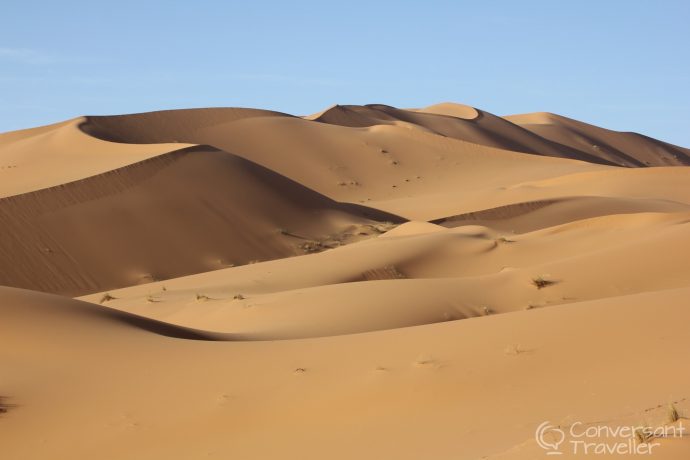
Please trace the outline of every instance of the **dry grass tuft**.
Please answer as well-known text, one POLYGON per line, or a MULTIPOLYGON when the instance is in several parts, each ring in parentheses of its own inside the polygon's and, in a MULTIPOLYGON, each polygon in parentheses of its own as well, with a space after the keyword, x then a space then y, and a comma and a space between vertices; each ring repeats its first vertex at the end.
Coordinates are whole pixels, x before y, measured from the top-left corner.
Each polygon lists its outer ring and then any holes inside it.
POLYGON ((364 272, 362 275, 365 281, 380 280, 403 279, 408 278, 405 274, 399 271, 396 267, 392 265, 388 265, 381 268, 371 269, 364 272))
POLYGON ((519 355, 526 352, 526 350, 522 348, 520 344, 511 344, 504 350, 506 354, 511 355, 519 355))
POLYGON ((118 299, 109 293, 105 293, 101 298, 99 303, 102 304, 110 301, 118 299))
POLYGON ((548 287, 558 283, 556 282, 558 281, 550 280, 542 276, 537 277, 532 279, 532 284, 536 286, 538 290, 546 287, 548 287))
POLYGON ((313 241, 309 240, 299 245, 299 248, 304 252, 308 254, 313 253, 317 253, 322 251, 327 248, 319 241, 313 241))
POLYGON ((635 437, 635 438, 639 444, 645 444, 649 442, 652 438, 652 434, 642 428, 637 428, 634 433, 635 437))
POLYGON ((11 409, 15 407, 15 405, 14 404, 10 404, 6 402, 7 398, 3 396, 0 396, 0 414, 6 413, 7 412, 11 409))
POLYGON ((437 360, 431 356, 429 355, 420 355, 414 362, 415 366, 421 367, 432 366, 437 364, 437 360))
POLYGON ((339 186, 343 187, 348 186, 357 187, 361 185, 357 180, 350 180, 348 181, 340 181, 336 184, 339 186))
POLYGON ((288 230, 289 229, 281 228, 279 230, 280 235, 289 236, 295 238, 302 239, 306 239, 306 238, 288 230))
POLYGON ((158 280, 156 276, 152 274, 147 273, 140 276, 139 281, 142 283, 149 283, 158 281, 158 280))
POLYGON ((368 225, 369 229, 370 228, 377 233, 381 234, 389 231, 398 226, 399 225, 391 222, 380 222, 382 223, 368 225))

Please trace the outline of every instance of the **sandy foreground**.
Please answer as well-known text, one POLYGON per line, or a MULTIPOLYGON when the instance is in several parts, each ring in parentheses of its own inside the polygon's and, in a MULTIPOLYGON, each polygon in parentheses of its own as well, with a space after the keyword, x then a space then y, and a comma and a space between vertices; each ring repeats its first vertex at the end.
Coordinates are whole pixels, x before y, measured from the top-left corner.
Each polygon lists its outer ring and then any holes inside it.
POLYGON ((615 132, 549 113, 498 116, 464 105, 445 103, 419 109, 399 109, 383 105, 339 106, 305 117, 254 109, 197 109, 75 119, 49 126, 0 134, 0 354, 0 459, 452 459, 631 458, 687 459, 690 455, 690 373, 684 368, 690 349, 690 168, 690 150, 633 133, 615 132))

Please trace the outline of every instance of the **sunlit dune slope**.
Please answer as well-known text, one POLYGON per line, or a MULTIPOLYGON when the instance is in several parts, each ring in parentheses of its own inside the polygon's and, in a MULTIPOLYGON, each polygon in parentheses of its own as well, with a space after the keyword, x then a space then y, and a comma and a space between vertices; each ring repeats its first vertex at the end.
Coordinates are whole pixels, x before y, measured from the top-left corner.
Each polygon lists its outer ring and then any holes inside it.
MULTIPOLYGON (((563 425, 577 421, 615 426, 638 423, 641 418, 656 424, 668 423, 665 408, 672 400, 681 411, 690 408, 683 396, 690 380, 678 365, 690 344, 684 329, 688 319, 687 289, 668 290, 439 324, 322 339, 269 342, 221 342, 172 338, 92 312, 82 303, 53 296, 6 288, 0 290, 0 336, 2 340, 3 395, 13 405, 0 419, 4 455, 10 458, 39 459, 124 458, 179 459, 206 457, 333 459, 370 458, 537 458, 544 453, 534 442, 534 427, 546 419, 563 425), (675 368, 673 378, 659 379, 675 368)), ((661 439, 660 458, 682 459, 688 447, 684 439, 661 439)))
POLYGON ((517 235, 479 226, 462 226, 455 229, 429 228, 406 235, 405 228, 416 223, 404 224, 386 235, 322 253, 222 270, 156 283, 87 296, 82 299, 184 326, 237 334, 250 339, 282 339, 325 336, 388 329, 540 308, 628 294, 690 286, 690 269, 685 262, 690 255, 690 249, 684 243, 690 223, 690 210, 673 213, 632 213, 584 219, 517 235))

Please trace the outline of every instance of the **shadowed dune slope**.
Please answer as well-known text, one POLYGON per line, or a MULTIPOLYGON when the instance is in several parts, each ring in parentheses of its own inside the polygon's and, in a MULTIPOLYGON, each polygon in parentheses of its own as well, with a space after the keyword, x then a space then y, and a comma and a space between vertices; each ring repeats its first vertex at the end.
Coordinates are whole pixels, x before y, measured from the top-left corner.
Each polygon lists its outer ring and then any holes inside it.
POLYGON ((483 225, 499 231, 514 233, 522 233, 569 222, 581 220, 588 218, 616 214, 630 214, 648 212, 660 212, 669 213, 690 211, 690 204, 682 203, 669 200, 620 198, 614 197, 582 196, 578 197, 564 197, 517 203, 434 220, 431 222, 446 227, 459 227, 465 225, 483 225))
MULTIPOLYGON (((105 340, 109 336, 119 336, 120 341, 130 339, 132 335, 148 339, 152 334, 171 338, 193 340, 230 340, 232 336, 187 328, 102 306, 97 306, 68 298, 27 290, 0 286, 0 315, 7 324, 17 323, 22 325, 21 331, 29 336, 32 327, 50 337, 68 340, 71 332, 77 332, 76 336, 97 332, 100 340, 105 340)), ((84 335, 78 340, 85 341, 84 335)))
POLYGON ((632 167, 647 166, 665 166, 690 165, 690 149, 680 147, 653 139, 636 133, 612 131, 555 114, 543 112, 506 116, 505 119, 528 130, 541 137, 579 151, 584 152, 615 164, 632 167))
POLYGON ((213 148, 200 146, 187 148, 72 183, 0 200, 0 221, 5 232, 0 242, 0 284, 70 295, 76 295, 260 260, 272 259, 303 253, 300 245, 333 237, 338 241, 357 236, 356 227, 381 220, 397 220, 395 216, 353 204, 340 204, 247 160, 213 148))
MULTIPOLYGON (((201 129, 249 118, 264 117, 293 117, 287 114, 265 110, 246 108, 202 108, 198 109, 171 110, 112 116, 88 116, 80 127, 85 132, 93 136, 107 141, 124 143, 137 144, 175 142, 186 142, 181 139, 194 139, 201 129)), ((190 143, 203 144, 207 143, 202 141, 193 141, 190 143)))

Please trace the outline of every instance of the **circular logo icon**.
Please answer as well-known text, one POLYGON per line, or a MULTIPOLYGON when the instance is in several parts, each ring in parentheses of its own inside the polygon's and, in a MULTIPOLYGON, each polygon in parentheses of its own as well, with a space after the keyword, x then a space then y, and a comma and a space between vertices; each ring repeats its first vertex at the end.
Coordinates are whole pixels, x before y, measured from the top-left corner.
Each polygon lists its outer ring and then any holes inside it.
POLYGON ((563 453, 559 451, 559 446, 565 439, 565 433, 558 427, 550 424, 547 420, 538 426, 535 433, 535 440, 540 447, 547 451, 547 455, 559 455, 563 453))

